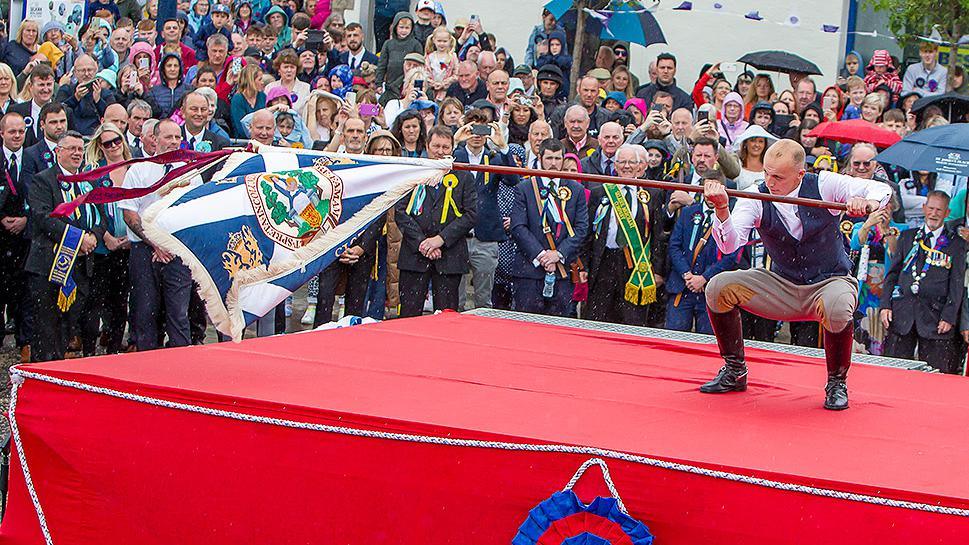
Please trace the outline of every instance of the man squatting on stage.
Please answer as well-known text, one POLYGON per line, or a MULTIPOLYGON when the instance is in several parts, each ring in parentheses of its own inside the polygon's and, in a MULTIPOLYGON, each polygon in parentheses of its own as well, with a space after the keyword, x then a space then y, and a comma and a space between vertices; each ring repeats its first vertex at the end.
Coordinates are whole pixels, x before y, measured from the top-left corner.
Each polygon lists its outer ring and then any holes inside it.
MULTIPOLYGON (((818 321, 824 329, 824 345, 828 374, 824 407, 833 411, 849 408, 846 379, 852 356, 852 319, 858 300, 857 280, 851 275, 851 264, 840 229, 841 211, 740 198, 731 213, 724 184, 707 180, 703 193, 716 209, 712 235, 722 253, 732 253, 747 243, 751 230, 756 229, 773 263, 771 270, 760 268, 725 272, 712 277, 705 290, 708 313, 725 364, 714 379, 699 388, 703 393, 722 393, 747 390, 747 379, 740 309, 773 320, 796 321, 818 321)), ((892 187, 883 183, 826 172, 806 174, 804 168, 805 154, 802 146, 791 140, 780 140, 767 150, 764 162, 765 180, 760 192, 846 203, 849 216, 860 216, 888 205, 892 187)))

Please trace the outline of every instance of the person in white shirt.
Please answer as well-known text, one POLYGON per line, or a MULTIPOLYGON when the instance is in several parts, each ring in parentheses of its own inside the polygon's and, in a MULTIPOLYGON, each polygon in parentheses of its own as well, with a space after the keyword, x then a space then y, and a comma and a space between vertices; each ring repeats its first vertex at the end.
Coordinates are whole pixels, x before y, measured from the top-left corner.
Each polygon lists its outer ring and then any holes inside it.
MULTIPOLYGON (((165 332, 168 337, 167 346, 188 346, 191 342, 189 313, 192 285, 192 279, 188 267, 157 242, 147 238, 142 221, 142 216, 149 207, 161 198, 157 191, 139 198, 126 200, 118 203, 128 227, 128 239, 132 242, 129 264, 132 285, 131 296, 131 317, 133 328, 133 339, 139 351, 159 348, 158 319, 162 303, 165 309, 165 332)), ((149 187, 183 163, 162 164, 143 162, 131 166, 125 176, 123 187, 127 189, 149 187)), ((166 119, 158 122, 152 129, 159 155, 180 148, 182 141, 182 131, 180 126, 173 121, 166 119)), ((202 179, 197 175, 188 182, 190 187, 201 185, 202 179)))
MULTIPOLYGON (((721 393, 746 390, 747 380, 740 309, 772 320, 820 322, 825 331, 824 342, 828 374, 824 407, 833 411, 849 408, 846 379, 852 352, 852 318, 858 302, 856 279, 851 274, 851 265, 840 230, 841 214, 839 210, 740 198, 731 212, 725 185, 707 180, 703 196, 715 207, 712 237, 722 253, 732 253, 745 245, 752 230, 756 228, 772 261, 771 270, 753 269, 725 272, 712 278, 705 288, 706 304, 721 354, 726 364, 714 379, 700 388, 703 393, 721 393)), ((846 204, 848 216, 861 216, 886 206, 892 191, 886 184, 830 173, 806 174, 804 168, 804 149, 796 142, 786 139, 773 144, 767 151, 764 162, 765 182, 761 191, 776 195, 808 198, 846 204)))

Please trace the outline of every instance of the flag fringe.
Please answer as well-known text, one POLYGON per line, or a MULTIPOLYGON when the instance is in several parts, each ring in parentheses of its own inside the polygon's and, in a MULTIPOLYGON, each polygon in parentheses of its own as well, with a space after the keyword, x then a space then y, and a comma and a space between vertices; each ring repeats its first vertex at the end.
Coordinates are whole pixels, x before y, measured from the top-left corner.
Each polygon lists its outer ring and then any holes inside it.
MULTIPOLYGON (((428 178, 421 178, 405 182, 378 196, 350 218, 323 234, 318 234, 306 245, 296 250, 288 260, 257 269, 239 271, 227 292, 224 305, 215 283, 204 266, 192 252, 174 236, 160 229, 155 223, 157 216, 192 188, 177 187, 147 209, 143 217, 143 227, 148 238, 179 258, 190 270, 193 280, 199 284, 198 292, 206 307, 209 317, 219 332, 229 336, 235 341, 241 341, 246 324, 239 299, 242 288, 268 282, 298 270, 322 255, 334 245, 362 228, 362 222, 353 218, 378 216, 390 208, 417 186, 423 184, 438 184, 449 169, 450 161, 397 161, 405 158, 393 158, 395 163, 439 167, 438 175, 428 178)), ((212 180, 220 179, 254 155, 246 152, 240 152, 237 157, 234 153, 212 180)), ((289 148, 267 148, 273 151, 289 151, 289 148)), ((360 160, 360 156, 347 156, 349 160, 360 160)), ((333 157, 336 155, 319 153, 322 156, 333 157)), ((167 187, 174 185, 178 180, 173 180, 167 187)))

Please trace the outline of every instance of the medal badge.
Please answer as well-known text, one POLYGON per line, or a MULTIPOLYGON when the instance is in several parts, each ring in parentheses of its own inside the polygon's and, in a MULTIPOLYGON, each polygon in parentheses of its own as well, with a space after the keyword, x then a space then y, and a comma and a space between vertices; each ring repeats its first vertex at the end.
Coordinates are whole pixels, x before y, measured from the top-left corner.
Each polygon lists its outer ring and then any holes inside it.
POLYGON ((558 197, 563 203, 568 201, 572 195, 570 188, 562 186, 564 187, 559 187, 557 193, 558 193, 558 197))
POLYGON ((644 206, 650 202, 650 195, 647 190, 641 189, 637 193, 638 199, 644 206))

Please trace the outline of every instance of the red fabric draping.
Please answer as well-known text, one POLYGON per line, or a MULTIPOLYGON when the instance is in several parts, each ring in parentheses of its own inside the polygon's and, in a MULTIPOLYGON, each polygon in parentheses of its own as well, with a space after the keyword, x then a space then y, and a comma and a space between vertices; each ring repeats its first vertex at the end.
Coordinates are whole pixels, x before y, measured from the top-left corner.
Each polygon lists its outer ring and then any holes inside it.
MULTIPOLYGON (((695 389, 720 366, 715 347, 445 313, 439 316, 227 344, 23 366, 34 372, 158 398, 257 415, 356 428, 448 437, 596 446, 783 481, 969 509, 968 383, 962 378, 856 365, 851 374, 852 408, 840 414, 822 410, 823 361, 750 349, 751 383, 745 394, 706 397, 695 389)), ((18 396, 17 418, 26 454, 55 544, 105 543, 458 543, 475 545, 509 542, 530 509, 561 487, 588 456, 432 445, 283 428, 166 409, 27 379, 18 396)), ((719 544, 841 542, 959 543, 969 537, 969 518, 877 506, 772 489, 607 459, 626 506, 665 544, 719 544)), ((0 528, 0 543, 41 544, 37 521, 15 456, 9 511, 0 528)), ((605 492, 593 469, 576 490, 585 501, 605 492)))

